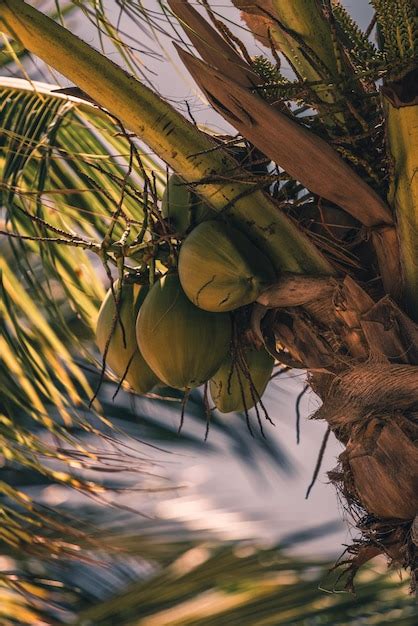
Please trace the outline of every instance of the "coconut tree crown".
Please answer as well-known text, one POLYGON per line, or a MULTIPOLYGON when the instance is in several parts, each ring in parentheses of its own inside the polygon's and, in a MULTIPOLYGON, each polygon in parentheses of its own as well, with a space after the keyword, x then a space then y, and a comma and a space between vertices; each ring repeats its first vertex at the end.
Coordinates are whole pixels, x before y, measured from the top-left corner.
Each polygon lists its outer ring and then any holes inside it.
MULTIPOLYGON (((118 325, 123 283, 150 284, 154 294, 162 275, 180 269, 181 288, 200 307, 210 289, 223 286, 218 269, 197 289, 188 282, 199 277, 199 254, 193 253, 193 268, 187 260, 187 250, 201 246, 210 268, 215 268, 227 246, 199 243, 199 229, 208 231, 211 219, 224 233, 235 230, 248 240, 250 275, 244 259, 234 274, 228 264, 230 292, 209 299, 212 314, 225 315, 223 306, 213 309, 213 303, 233 302, 231 349, 236 364, 249 349, 263 349, 284 366, 307 370, 309 383, 324 403, 314 417, 326 421, 329 429, 345 446, 337 469, 329 473, 345 505, 355 517, 362 537, 349 551, 350 579, 360 565, 381 552, 416 575, 416 540, 412 525, 418 508, 417 441, 418 379, 418 178, 417 5, 412 0, 372 1, 375 15, 370 31, 364 34, 339 2, 308 0, 255 2, 233 0, 247 27, 266 48, 266 56, 251 57, 243 45, 205 1, 206 18, 188 3, 168 0, 167 7, 192 44, 194 53, 177 44, 180 58, 215 110, 239 132, 237 138, 216 137, 199 129, 151 89, 57 23, 20 0, 0 0, 0 21, 5 32, 78 86, 65 101, 68 107, 74 94, 92 100, 128 142, 130 153, 126 176, 118 179, 122 199, 113 202, 112 220, 108 228, 92 222, 77 237, 45 217, 36 203, 24 213, 31 239, 57 245, 46 255, 52 264, 59 256, 60 243, 95 253, 107 267, 115 266, 119 280, 113 294, 116 311, 110 325, 110 335, 118 325), (177 188, 170 182, 174 211, 174 191, 187 199, 177 201, 176 220, 169 215, 170 192, 161 204, 164 177, 148 175, 144 158, 132 132, 175 172, 177 188), (252 280, 249 298, 239 301, 237 280, 252 280), (292 80, 286 77, 280 66, 285 57, 294 72, 292 80), (265 273, 261 267, 257 257, 265 256, 265 273), (134 171, 140 173, 141 181, 133 181, 134 171)), ((52 136, 48 160, 42 177, 4 178, 7 191, 5 205, 17 229, 3 233, 10 237, 25 236, 15 215, 22 217, 22 207, 16 207, 15 190, 34 185, 39 195, 46 176, 55 177, 56 187, 71 186, 55 157, 60 151, 52 136)), ((54 114, 55 124, 67 114, 63 107, 54 114)), ((260 398, 248 372, 255 405, 260 398)), ((63 102, 62 95, 47 94, 50 101, 63 102)), ((245 365, 241 370, 241 387, 247 381, 245 365)))

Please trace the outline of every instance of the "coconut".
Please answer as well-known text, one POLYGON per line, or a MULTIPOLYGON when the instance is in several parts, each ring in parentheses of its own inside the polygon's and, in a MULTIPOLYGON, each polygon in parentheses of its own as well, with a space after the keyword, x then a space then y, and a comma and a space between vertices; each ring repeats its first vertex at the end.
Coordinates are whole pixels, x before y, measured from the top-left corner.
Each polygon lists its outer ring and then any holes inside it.
POLYGON ((198 307, 208 311, 219 312, 230 311, 255 301, 263 290, 276 281, 276 275, 270 259, 264 254, 242 233, 233 227, 220 221, 211 220, 201 223, 189 234, 180 249, 179 262, 179 274, 182 286, 189 299, 198 307))
POLYGON ((189 389, 203 384, 213 376, 228 355, 231 337, 231 322, 228 314, 209 313, 194 306, 184 293, 177 274, 170 273, 158 280, 150 290, 141 308, 137 322, 137 341, 144 358, 160 380, 169 386, 180 389, 189 389))
MULTIPOLYGON (((125 342, 120 322, 117 322, 112 334, 106 356, 106 362, 119 378, 123 377, 137 393, 147 393, 158 383, 158 379, 152 370, 148 366, 137 345, 135 328, 136 316, 148 290, 147 286, 124 284, 122 288, 119 315, 124 330, 125 342)), ((96 331, 96 343, 103 355, 111 332, 116 310, 114 297, 111 290, 109 290, 101 306, 98 316, 96 331)), ((117 281, 114 285, 114 293, 117 294, 117 281)))
POLYGON ((174 173, 169 178, 163 195, 161 208, 163 217, 169 219, 172 226, 176 233, 183 235, 186 231, 205 220, 213 218, 215 212, 202 202, 199 197, 190 190, 182 179, 174 173))
POLYGON ((210 392, 216 408, 223 413, 244 411, 253 407, 259 400, 264 392, 273 370, 274 358, 264 349, 246 348, 242 353, 243 364, 239 358, 234 360, 231 355, 227 358, 210 382, 210 392))

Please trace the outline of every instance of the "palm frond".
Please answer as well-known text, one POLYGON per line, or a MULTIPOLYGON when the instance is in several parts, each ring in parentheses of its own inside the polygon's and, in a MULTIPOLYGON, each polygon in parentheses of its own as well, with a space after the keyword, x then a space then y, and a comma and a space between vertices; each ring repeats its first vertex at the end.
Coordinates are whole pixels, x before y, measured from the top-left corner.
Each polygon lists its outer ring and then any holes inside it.
MULTIPOLYGON (((327 563, 323 560, 290 558, 277 546, 262 550, 253 545, 233 543, 220 545, 209 541, 184 546, 180 552, 173 546, 173 556, 169 560, 164 552, 164 560, 143 580, 128 582, 110 598, 80 612, 76 623, 80 625, 90 621, 100 626, 109 626, 116 622, 122 626, 152 626, 163 623, 172 626, 187 624, 195 626, 222 625, 241 623, 248 626, 330 624, 350 625, 367 615, 377 614, 380 623, 389 623, 395 609, 407 624, 413 624, 414 614, 413 601, 402 604, 403 585, 393 576, 388 576, 378 569, 365 571, 356 597, 336 594, 326 596, 317 588, 325 584, 330 589, 335 581, 327 573, 327 563)), ((158 539, 149 537, 152 542, 158 539)))
MULTIPOLYGON (((366 619, 376 624, 395 623, 412 626, 416 615, 414 599, 405 597, 406 583, 401 581, 395 572, 386 572, 382 563, 362 571, 356 595, 323 593, 342 586, 326 559, 315 557, 295 557, 279 545, 262 548, 252 541, 222 543, 210 534, 194 533, 180 524, 139 522, 123 517, 113 520, 110 532, 103 524, 96 531, 118 550, 112 555, 90 550, 90 560, 83 563, 68 561, 37 563, 36 569, 22 554, 16 565, 23 577, 19 590, 8 575, 2 577, 6 597, 32 611, 31 615, 57 626, 68 622, 81 625, 93 623, 98 626, 110 626, 116 623, 125 626, 184 625, 201 626, 242 623, 247 626, 275 626, 279 624, 306 626, 317 624, 349 626, 357 624, 366 619)), ((304 528, 304 540, 321 535, 325 536, 330 529, 324 527, 318 529, 304 528)), ((6 603, 3 610, 10 620, 19 614, 15 605, 6 603)), ((294 544, 289 540, 287 550, 294 544)))
MULTIPOLYGON (((4 112, 4 128, 2 149, 3 171, 2 191, 5 220, 13 226, 12 232, 42 238, 50 228, 67 233, 69 244, 73 235, 99 243, 105 237, 121 195, 130 156, 130 143, 114 120, 90 103, 56 93, 51 86, 35 83, 37 94, 33 90, 33 86, 25 81, 3 79, 0 101, 4 112), (42 117, 44 126, 37 122, 37 116, 42 117)), ((14 285, 8 314, 14 315, 15 329, 11 345, 20 338, 24 328, 22 316, 29 316, 26 324, 30 330, 34 326, 42 344, 48 339, 52 350, 70 363, 71 372, 87 385, 85 369, 88 365, 97 376, 97 360, 92 353, 92 335, 99 305, 104 295, 103 282, 107 278, 95 256, 77 248, 77 255, 73 254, 70 246, 58 244, 43 246, 42 241, 23 241, 17 238, 16 249, 11 247, 13 240, 2 240, 2 267, 9 290, 14 285), (71 356, 65 348, 65 339, 72 345, 71 356)), ((138 228, 142 228, 144 217, 144 174, 155 182, 157 198, 161 196, 166 174, 160 162, 142 150, 139 162, 133 162, 122 205, 122 214, 138 228)), ((116 417, 120 411, 123 422, 134 422, 140 416, 155 435, 159 430, 161 440, 169 439, 173 432, 164 419, 162 423, 148 417, 152 402, 142 398, 135 411, 111 402, 104 393, 104 413, 116 417)), ((164 412, 171 406, 175 412, 183 396, 172 390, 161 390, 161 401, 154 404, 164 412)), ((191 396, 187 414, 202 422, 206 419, 200 395, 191 396)), ((233 429, 215 418, 212 427, 220 429, 233 441, 233 429)), ((89 401, 94 383, 90 382, 83 397, 70 394, 72 402, 89 401)), ((122 234, 125 225, 121 217, 112 231, 116 241, 122 234)), ((30 347, 34 339, 30 334, 30 341, 26 340, 24 353, 36 352, 30 347)), ((37 381, 36 371, 28 370, 25 378, 37 381)), ((62 373, 53 360, 51 370, 62 373)), ((66 379, 65 385, 72 391, 71 381, 66 379)), ((242 446, 249 453, 243 437, 242 446)))

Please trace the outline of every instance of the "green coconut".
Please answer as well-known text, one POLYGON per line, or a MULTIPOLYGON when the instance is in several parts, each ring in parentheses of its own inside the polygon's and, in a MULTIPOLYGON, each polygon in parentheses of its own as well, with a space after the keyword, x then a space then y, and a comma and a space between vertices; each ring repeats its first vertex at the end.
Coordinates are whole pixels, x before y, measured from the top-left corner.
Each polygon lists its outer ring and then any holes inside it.
POLYGON ((215 212, 202 202, 199 197, 190 190, 182 179, 177 174, 172 174, 169 178, 163 195, 161 208, 163 217, 169 219, 172 226, 176 233, 183 235, 191 228, 203 221, 214 217, 215 212))
POLYGON ((179 274, 182 286, 189 299, 198 307, 208 311, 219 312, 230 311, 255 301, 262 291, 276 280, 276 275, 271 262, 245 235, 233 227, 220 221, 211 220, 201 223, 189 234, 181 247, 179 257, 179 274))
MULTIPOLYGON (((122 289, 119 313, 125 336, 125 344, 121 326, 118 321, 113 331, 106 356, 106 363, 119 378, 123 377, 136 392, 141 394, 149 392, 159 381, 143 357, 137 345, 135 325, 138 312, 148 290, 146 286, 123 284, 122 289)), ((103 302, 99 311, 96 329, 96 344, 103 355, 112 329, 112 323, 116 310, 114 297, 110 289, 103 302)), ((117 281, 114 285, 115 295, 117 291, 117 281)))
POLYGON ((169 386, 180 389, 189 389, 203 384, 213 376, 227 356, 231 338, 231 322, 228 314, 216 314, 203 311, 192 304, 183 291, 177 274, 167 274, 154 284, 141 307, 137 322, 137 341, 144 358, 160 380, 169 386))
POLYGON ((263 348, 259 350, 253 348, 246 348, 243 353, 247 367, 241 367, 238 362, 233 362, 230 354, 210 382, 210 393, 216 408, 223 413, 238 412, 251 409, 256 404, 263 394, 271 376, 274 364, 274 358, 263 348), (248 379, 249 375, 251 383, 248 379))

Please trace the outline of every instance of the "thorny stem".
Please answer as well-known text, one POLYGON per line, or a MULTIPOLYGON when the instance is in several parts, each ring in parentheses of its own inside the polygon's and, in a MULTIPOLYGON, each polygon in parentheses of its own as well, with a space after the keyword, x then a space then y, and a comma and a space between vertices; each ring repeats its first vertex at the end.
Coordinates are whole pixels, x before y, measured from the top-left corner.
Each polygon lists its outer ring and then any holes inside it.
POLYGON ((120 326, 122 334, 122 338, 123 346, 125 349, 127 348, 126 335, 124 326, 121 318, 120 311, 122 294, 122 290, 124 281, 124 258, 123 253, 117 257, 118 279, 116 297, 114 291, 113 282, 111 285, 112 295, 114 296, 115 306, 117 314, 118 322, 120 326))
POLYGON ((118 322, 121 329, 124 349, 126 346, 126 336, 125 329, 120 314, 120 309, 123 281, 124 259, 124 249, 130 230, 130 223, 122 208, 125 192, 125 188, 132 171, 133 153, 131 148, 128 167, 122 182, 122 187, 120 199, 117 207, 112 216, 110 225, 101 243, 101 257, 110 285, 110 287, 115 304, 115 324, 112 323, 110 334, 107 341, 103 359, 101 376, 98 387, 95 393, 97 394, 100 388, 104 375, 106 363, 106 358, 113 333, 118 322), (119 242, 115 243, 119 248, 116 258, 116 263, 118 270, 118 281, 117 292, 114 291, 113 278, 107 263, 107 253, 116 222, 120 215, 124 216, 127 226, 119 242))
POLYGON ((131 176, 133 164, 133 155, 132 142, 130 142, 130 154, 128 166, 127 170, 123 179, 120 198, 117 206, 114 212, 111 217, 111 222, 102 242, 102 247, 106 247, 109 243, 111 239, 114 229, 116 223, 120 215, 122 215, 127 223, 128 219, 126 215, 123 210, 123 203, 125 195, 125 189, 130 176, 131 176))
POLYGON ((124 326, 120 314, 120 308, 123 279, 123 267, 124 259, 121 255, 117 260, 119 274, 119 278, 117 292, 115 293, 112 274, 108 265, 106 252, 101 246, 99 255, 101 259, 108 278, 109 280, 111 292, 115 303, 115 313, 113 317, 108 338, 107 338, 102 360, 102 364, 98 384, 89 404, 90 408, 96 398, 103 382, 106 369, 106 360, 113 334, 115 331, 117 323, 120 324, 123 340, 123 344, 126 349, 126 338, 124 326))
POLYGON ((36 215, 29 213, 29 211, 18 205, 15 205, 17 209, 29 218, 30 220, 40 224, 47 229, 60 235, 63 237, 71 239, 75 237, 75 235, 53 225, 48 222, 44 219, 36 215))

